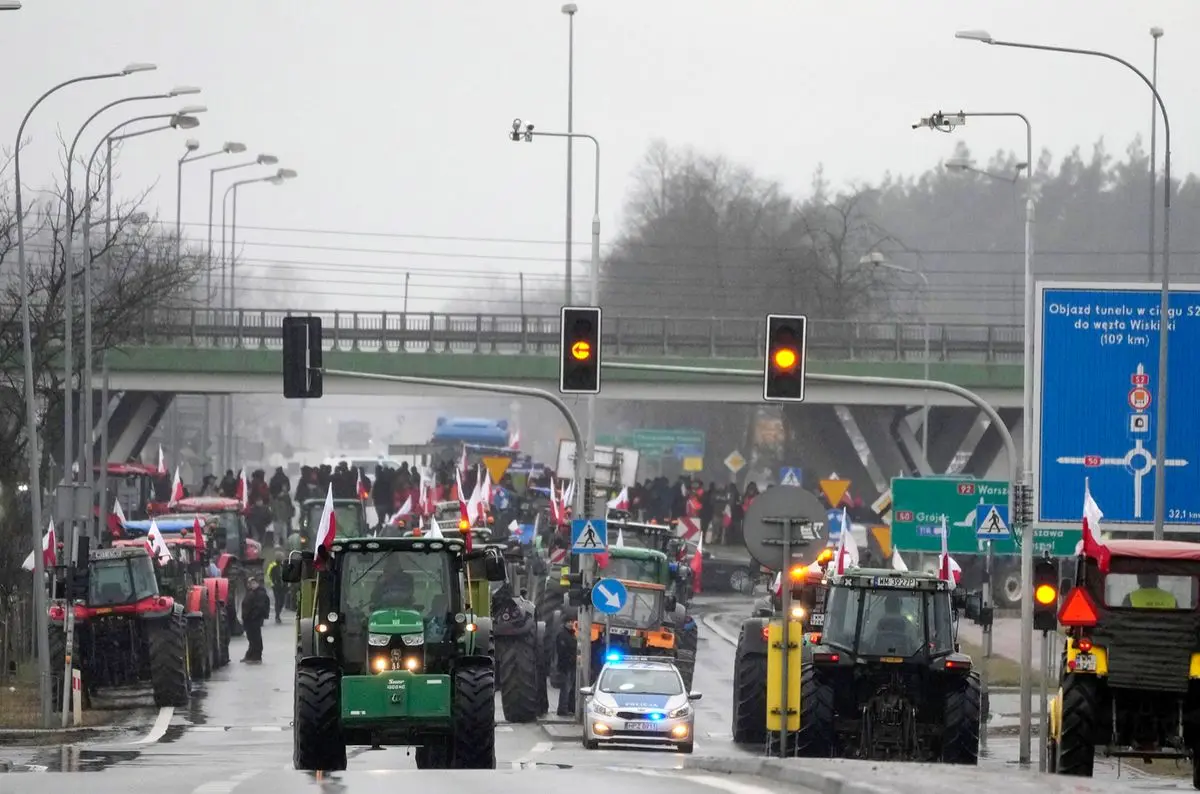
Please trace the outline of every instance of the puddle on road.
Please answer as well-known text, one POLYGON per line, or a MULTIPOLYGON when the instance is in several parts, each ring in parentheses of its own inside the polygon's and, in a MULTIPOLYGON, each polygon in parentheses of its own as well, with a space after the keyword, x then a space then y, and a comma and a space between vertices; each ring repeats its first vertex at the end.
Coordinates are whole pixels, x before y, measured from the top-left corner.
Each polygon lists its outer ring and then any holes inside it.
POLYGON ((99 772, 118 764, 130 762, 142 755, 140 750, 121 751, 117 750, 92 750, 71 746, 42 749, 34 753, 25 766, 34 771, 63 772, 99 772))

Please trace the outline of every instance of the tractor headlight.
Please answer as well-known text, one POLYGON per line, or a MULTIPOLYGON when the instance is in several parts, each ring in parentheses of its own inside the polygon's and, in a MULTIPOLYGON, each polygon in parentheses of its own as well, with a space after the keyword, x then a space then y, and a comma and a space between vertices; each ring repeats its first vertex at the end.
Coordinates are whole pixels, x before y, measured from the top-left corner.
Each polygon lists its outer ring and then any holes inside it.
POLYGON ((689 704, 686 704, 668 713, 668 718, 672 719, 690 716, 692 709, 689 704))
POLYGON ((391 636, 387 634, 370 633, 368 636, 368 645, 376 647, 385 647, 389 645, 391 636))
POLYGON ((409 635, 402 635, 403 644, 406 646, 420 646, 424 644, 424 634, 411 634, 409 635))

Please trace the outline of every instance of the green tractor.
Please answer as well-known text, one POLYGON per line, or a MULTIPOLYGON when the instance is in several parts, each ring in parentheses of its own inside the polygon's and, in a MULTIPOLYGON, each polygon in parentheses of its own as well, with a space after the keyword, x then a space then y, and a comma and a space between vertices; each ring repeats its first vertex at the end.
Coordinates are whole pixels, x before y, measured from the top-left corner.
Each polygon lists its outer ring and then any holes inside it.
POLYGON ((504 562, 495 550, 486 548, 467 553, 462 540, 410 537, 336 539, 326 560, 316 561, 310 551, 292 555, 284 571, 285 581, 302 583, 297 628, 293 764, 299 770, 335 771, 347 768, 346 746, 414 746, 419 769, 495 769, 494 663, 492 658, 491 622, 478 607, 486 609, 490 582, 505 580, 504 562))
MULTIPOLYGON (((337 527, 337 538, 359 538, 367 536, 370 532, 363 502, 357 499, 333 499, 334 511, 337 527)), ((306 499, 300 506, 298 531, 293 533, 288 537, 287 546, 289 552, 303 551, 310 548, 324 509, 325 499, 306 499)))

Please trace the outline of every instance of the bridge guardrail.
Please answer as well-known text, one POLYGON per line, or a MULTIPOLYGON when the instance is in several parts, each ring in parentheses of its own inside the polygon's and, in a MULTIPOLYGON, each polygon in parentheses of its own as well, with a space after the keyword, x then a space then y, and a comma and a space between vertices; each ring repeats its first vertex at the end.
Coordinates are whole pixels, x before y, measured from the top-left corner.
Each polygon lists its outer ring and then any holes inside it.
MULTIPOLYGON (((281 349, 281 321, 286 315, 319 316, 323 319, 325 347, 330 350, 455 354, 557 354, 559 315, 505 315, 339 311, 317 312, 253 309, 158 308, 147 314, 132 345, 162 345, 188 348, 281 349)), ((606 354, 620 356, 756 359, 762 355, 764 324, 760 318, 655 318, 605 315, 603 333, 606 354)), ((923 361, 925 325, 909 322, 810 320, 808 347, 812 360, 923 361)), ((1023 330, 1016 325, 931 324, 929 350, 934 361, 1020 364, 1023 353, 1023 330)))

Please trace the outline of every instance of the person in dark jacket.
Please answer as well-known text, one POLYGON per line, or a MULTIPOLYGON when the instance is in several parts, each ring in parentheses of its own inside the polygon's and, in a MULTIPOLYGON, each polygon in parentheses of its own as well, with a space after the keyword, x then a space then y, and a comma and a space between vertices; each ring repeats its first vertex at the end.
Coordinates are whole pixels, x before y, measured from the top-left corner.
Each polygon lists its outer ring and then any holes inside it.
POLYGON ((576 708, 576 670, 578 645, 573 626, 567 625, 560 632, 556 642, 556 659, 558 671, 564 675, 564 681, 559 690, 559 699, 557 709, 557 716, 566 716, 575 714, 576 708))
POLYGON ((247 650, 241 661, 248 663, 261 663, 263 650, 262 627, 266 620, 270 617, 271 609, 270 599, 266 591, 258 580, 252 577, 247 580, 247 591, 241 606, 243 623, 248 642, 247 650))

